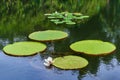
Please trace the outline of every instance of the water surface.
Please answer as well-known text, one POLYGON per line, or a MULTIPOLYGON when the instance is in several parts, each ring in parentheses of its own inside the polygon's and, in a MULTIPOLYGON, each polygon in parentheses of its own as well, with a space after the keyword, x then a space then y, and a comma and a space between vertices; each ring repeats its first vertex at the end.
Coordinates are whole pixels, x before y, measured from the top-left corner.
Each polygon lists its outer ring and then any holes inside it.
POLYGON ((115 80, 120 80, 120 60, 119 56, 120 56, 119 52, 120 44, 119 46, 120 35, 119 37, 120 31, 120 22, 119 24, 120 16, 120 0, 103 0, 105 1, 97 0, 99 1, 94 0, 90 0, 86 1, 82 0, 74 1, 70 0, 62 1, 64 0, 58 1, 41 0, 25 1, 14 1, 8 0, 10 1, 1 1, 0 6, 0 60, 0 79, 5 80, 62 80, 115 80), (2 50, 5 45, 16 42, 23 41, 28 41, 28 35, 33 32, 36 31, 42 30, 46 30, 48 29, 61 30, 67 32, 69 35, 69 37, 63 40, 54 42, 55 53, 53 55, 50 50, 51 46, 49 43, 45 43, 47 44, 49 49, 43 54, 38 54, 34 56, 26 57, 15 57, 4 54, 2 50), (79 55, 73 52, 69 49, 69 45, 74 42, 81 40, 85 40, 87 39, 97 39, 105 41, 108 41, 115 44, 117 46, 117 50, 112 54, 106 56, 92 57, 94 56, 79 55), (84 57, 89 61, 89 65, 85 68, 77 70, 62 70, 55 67, 49 68, 51 69, 46 68, 43 64, 45 58, 49 56, 56 57, 66 55, 72 55, 70 54, 84 57), (44 15, 44 13, 47 13, 54 12, 57 11, 81 12, 85 14, 90 16, 89 20, 86 21, 82 23, 79 23, 75 25, 57 25, 49 21, 44 15))

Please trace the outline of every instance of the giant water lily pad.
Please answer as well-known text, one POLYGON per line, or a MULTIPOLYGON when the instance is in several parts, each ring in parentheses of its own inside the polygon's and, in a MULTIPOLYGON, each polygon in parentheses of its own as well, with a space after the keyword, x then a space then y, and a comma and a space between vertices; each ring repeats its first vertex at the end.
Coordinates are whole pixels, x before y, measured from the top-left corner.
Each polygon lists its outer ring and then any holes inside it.
POLYGON ((74 51, 87 54, 92 55, 105 55, 111 53, 116 50, 116 49, 115 45, 109 42, 105 42, 98 40, 82 40, 84 41, 79 41, 74 43, 70 45, 70 48, 74 51))
POLYGON ((55 30, 48 30, 44 31, 39 31, 31 33, 29 36, 30 39, 40 41, 50 41, 62 39, 66 38, 68 35, 66 32, 55 30))
POLYGON ((59 68, 64 69, 77 69, 86 67, 88 65, 88 61, 84 58, 78 56, 74 56, 70 55, 69 56, 59 57, 54 59, 53 61, 53 65, 59 68))
POLYGON ((46 49, 46 45, 42 43, 36 42, 31 42, 27 41, 29 42, 25 41, 27 42, 18 42, 11 44, 8 45, 3 48, 3 50, 6 54, 16 56, 27 56, 36 54, 36 53, 44 51, 46 49))

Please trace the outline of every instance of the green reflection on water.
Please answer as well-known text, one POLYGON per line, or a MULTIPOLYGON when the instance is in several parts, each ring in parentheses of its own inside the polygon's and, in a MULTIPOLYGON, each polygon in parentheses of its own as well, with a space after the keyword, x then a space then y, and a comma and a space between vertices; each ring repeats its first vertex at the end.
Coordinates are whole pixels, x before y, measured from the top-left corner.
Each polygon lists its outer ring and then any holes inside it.
MULTIPOLYGON (((93 15, 97 14, 100 10, 101 7, 102 9, 105 5, 107 0, 101 1, 96 2, 96 0, 88 1, 80 0, 82 1, 76 0, 59 1, 55 0, 31 0, 27 1, 15 0, 10 0, 6 1, 2 0, 0 4, 0 30, 1 34, 5 36, 5 34, 13 35, 14 33, 14 36, 16 31, 16 35, 23 33, 29 33, 33 31, 37 28, 39 28, 38 30, 42 28, 43 29, 49 29, 49 28, 56 29, 57 25, 51 23, 45 18, 44 13, 58 11, 62 11, 77 12, 81 12, 89 15, 93 15), (54 25, 54 28, 53 27, 54 25)), ((64 25, 59 25, 62 26, 64 25)))

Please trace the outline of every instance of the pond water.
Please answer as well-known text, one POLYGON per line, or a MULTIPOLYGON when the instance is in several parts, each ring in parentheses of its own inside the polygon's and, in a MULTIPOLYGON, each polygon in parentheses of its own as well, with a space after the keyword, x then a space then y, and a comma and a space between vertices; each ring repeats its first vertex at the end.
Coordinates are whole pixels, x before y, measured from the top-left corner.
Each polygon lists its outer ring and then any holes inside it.
POLYGON ((10 1, 6 1, 2 0, 0 4, 0 58, 0 79, 3 80, 62 80, 115 80, 120 80, 120 75, 119 77, 120 71, 120 56, 119 51, 120 45, 119 40, 120 42, 120 22, 119 24, 120 16, 120 0, 87 0, 89 1, 81 0, 59 0, 61 1, 53 0, 41 0, 19 1, 21 0, 14 1, 8 0, 10 1), (33 56, 27 57, 17 57, 6 55, 2 50, 5 45, 16 42, 23 41, 29 41, 28 36, 31 33, 35 31, 44 30, 49 30, 47 29, 51 29, 64 31, 68 33, 69 37, 63 40, 57 41, 54 42, 54 45, 55 53, 51 53, 51 49, 52 47, 49 43, 45 43, 48 45, 48 49, 42 54, 38 54, 33 56), (117 50, 112 54, 104 56, 90 56, 78 54, 75 53, 70 50, 69 45, 74 42, 81 40, 85 40, 88 39, 97 39, 99 40, 108 41, 115 44, 117 48, 117 50), (58 68, 55 67, 47 68, 43 65, 44 59, 50 56, 55 57, 62 56, 64 55, 74 55, 81 56, 85 58, 89 61, 89 65, 86 67, 82 69, 74 70, 62 70, 58 68), (82 13, 90 16, 91 17, 87 20, 83 22, 79 23, 79 22, 75 25, 67 25, 65 24, 57 25, 49 21, 44 15, 46 13, 56 12, 54 11, 63 12, 61 11, 78 12, 82 12, 82 13))

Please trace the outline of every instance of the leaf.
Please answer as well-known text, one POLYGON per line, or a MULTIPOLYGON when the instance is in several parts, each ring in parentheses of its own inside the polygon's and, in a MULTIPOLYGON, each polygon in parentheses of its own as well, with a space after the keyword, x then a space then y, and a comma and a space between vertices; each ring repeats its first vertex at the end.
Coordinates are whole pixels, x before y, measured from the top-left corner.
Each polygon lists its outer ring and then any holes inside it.
POLYGON ((53 65, 59 68, 64 69, 77 69, 86 67, 88 65, 88 61, 84 58, 76 56, 68 55, 70 56, 59 57, 54 59, 53 61, 53 65))
POLYGON ((43 52, 46 48, 46 45, 42 43, 36 42, 24 41, 26 42, 17 42, 13 44, 10 44, 4 47, 3 50, 6 54, 16 56, 28 56, 33 55, 39 52, 43 52))
POLYGON ((69 19, 64 19, 63 22, 70 23, 68 22, 73 22, 69 19))
POLYGON ((74 22, 68 22, 66 24, 72 25, 77 23, 74 22))
POLYGON ((73 51, 82 53, 92 55, 104 55, 109 54, 116 50, 116 46, 113 44, 109 42, 105 42, 98 40, 82 40, 84 41, 79 41, 74 43, 70 45, 70 47, 73 51))
POLYGON ((56 30, 48 30, 44 31, 39 31, 31 33, 29 36, 30 39, 38 41, 50 41, 63 39, 67 37, 69 35, 65 32, 56 30))
POLYGON ((51 19, 50 21, 54 22, 58 22, 60 20, 58 19, 51 19))
POLYGON ((62 21, 57 21, 53 23, 57 24, 61 24, 65 22, 62 21))
POLYGON ((75 17, 75 19, 80 19, 89 18, 89 16, 82 16, 78 17, 75 17))
POLYGON ((53 16, 48 16, 49 20, 50 19, 56 18, 53 16))

